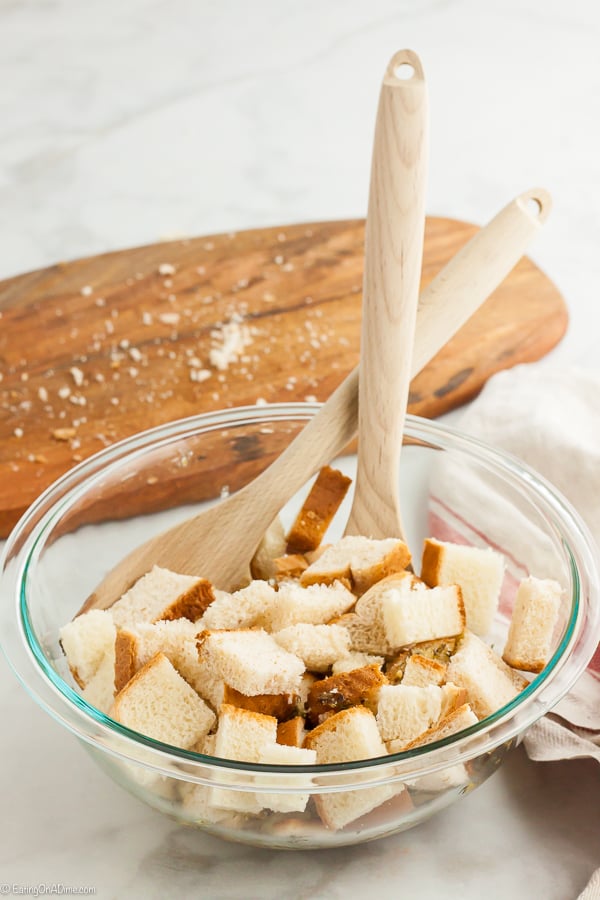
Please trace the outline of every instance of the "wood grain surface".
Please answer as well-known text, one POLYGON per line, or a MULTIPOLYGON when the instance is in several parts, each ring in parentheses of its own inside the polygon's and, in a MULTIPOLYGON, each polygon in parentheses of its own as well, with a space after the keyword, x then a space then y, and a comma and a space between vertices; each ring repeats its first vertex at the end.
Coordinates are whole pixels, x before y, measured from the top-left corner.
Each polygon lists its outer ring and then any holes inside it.
MULTIPOLYGON (((363 220, 285 226, 157 244, 56 265, 0 282, 0 535, 5 536, 28 505, 47 485, 72 466, 106 445, 146 428, 200 412, 266 401, 324 400, 358 362, 364 229, 363 220), (227 340, 238 347, 238 355, 222 349, 227 340)), ((495 371, 544 356, 562 337, 569 321, 564 301, 552 282, 525 257, 490 299, 411 383, 409 411, 434 417, 471 399, 495 371)), ((426 285, 478 228, 474 225, 442 218, 427 218, 422 283, 426 285)))

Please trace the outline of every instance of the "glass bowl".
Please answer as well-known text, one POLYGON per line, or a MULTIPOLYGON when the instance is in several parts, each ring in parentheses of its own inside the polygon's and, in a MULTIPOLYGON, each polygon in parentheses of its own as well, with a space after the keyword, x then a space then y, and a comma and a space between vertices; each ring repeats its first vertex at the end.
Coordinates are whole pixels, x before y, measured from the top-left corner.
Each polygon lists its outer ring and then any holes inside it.
MULTIPOLYGON (((426 535, 503 550, 508 564, 490 643, 502 653, 518 579, 528 574, 560 581, 565 599, 547 665, 516 698, 492 715, 456 735, 425 746, 381 758, 332 765, 283 767, 222 760, 165 745, 124 727, 86 702, 70 674, 59 644, 59 628, 72 618, 104 574, 138 543, 245 485, 272 461, 317 410, 318 404, 284 404, 267 407, 241 408, 196 416, 138 434, 91 457, 45 491, 19 522, 5 546, 2 565, 0 620, 3 649, 17 676, 37 703, 77 737, 104 771, 132 794, 182 823, 228 839, 271 848, 326 848, 364 842, 412 827, 485 782, 528 728, 564 696, 591 659, 600 637, 599 564, 593 542, 578 515, 550 485, 516 459, 436 422, 408 416, 400 469, 400 493, 407 538, 417 568, 426 535), (293 810, 300 796, 310 795, 305 811, 238 813, 216 808, 209 801, 214 787, 256 795, 279 794, 278 807, 293 810), (317 813, 320 797, 336 793, 341 803, 355 799, 350 792, 369 792, 371 811, 336 831, 324 827, 317 813)), ((326 538, 341 536, 351 500, 347 496, 326 538)), ((355 470, 355 458, 350 451, 332 463, 351 476, 355 470)), ((282 511, 283 524, 291 524, 302 498, 297 494, 282 511)))

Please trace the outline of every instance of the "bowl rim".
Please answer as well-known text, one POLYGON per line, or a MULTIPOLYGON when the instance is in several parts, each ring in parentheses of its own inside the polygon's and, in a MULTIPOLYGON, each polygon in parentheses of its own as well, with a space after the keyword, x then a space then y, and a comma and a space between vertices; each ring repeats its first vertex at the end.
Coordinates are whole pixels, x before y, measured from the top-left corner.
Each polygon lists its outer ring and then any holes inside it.
POLYGON ((8 571, 11 567, 9 589, 14 603, 0 605, 2 648, 18 679, 38 704, 82 740, 118 758, 150 768, 161 774, 214 785, 226 777, 230 788, 232 771, 240 776, 235 789, 258 790, 253 774, 261 773, 261 788, 267 778, 270 790, 277 790, 277 779, 285 775, 285 791, 306 790, 306 775, 317 777, 318 791, 349 789, 348 775, 359 776, 361 786, 379 785, 393 780, 419 777, 471 759, 517 737, 562 698, 589 663, 600 638, 600 563, 597 550, 588 529, 570 503, 549 482, 516 457, 448 425, 407 414, 405 434, 420 443, 456 448, 487 468, 524 484, 557 526, 571 570, 571 613, 562 639, 544 670, 506 705, 474 725, 444 739, 414 749, 367 760, 307 766, 286 766, 227 760, 168 745, 131 730, 90 705, 60 675, 46 659, 29 618, 27 607, 27 576, 43 538, 66 506, 101 474, 105 475, 144 451, 190 434, 245 424, 308 419, 321 407, 320 403, 283 403, 240 407, 196 415, 139 432, 94 454, 51 484, 23 515, 6 542, 1 561, 3 587, 7 589, 8 571))

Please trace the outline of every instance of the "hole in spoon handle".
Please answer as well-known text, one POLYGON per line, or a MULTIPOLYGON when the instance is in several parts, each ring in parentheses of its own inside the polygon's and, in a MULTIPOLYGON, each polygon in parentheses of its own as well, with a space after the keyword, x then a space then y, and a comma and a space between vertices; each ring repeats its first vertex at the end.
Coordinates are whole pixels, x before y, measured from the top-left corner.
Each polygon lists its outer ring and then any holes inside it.
POLYGON ((400 86, 424 81, 424 74, 420 59, 416 53, 408 48, 395 53, 388 65, 384 81, 388 84, 400 86))
POLYGON ((529 214, 532 218, 537 220, 542 224, 550 213, 552 206, 552 202, 550 194, 544 188, 534 188, 520 195, 518 202, 523 210, 529 214))

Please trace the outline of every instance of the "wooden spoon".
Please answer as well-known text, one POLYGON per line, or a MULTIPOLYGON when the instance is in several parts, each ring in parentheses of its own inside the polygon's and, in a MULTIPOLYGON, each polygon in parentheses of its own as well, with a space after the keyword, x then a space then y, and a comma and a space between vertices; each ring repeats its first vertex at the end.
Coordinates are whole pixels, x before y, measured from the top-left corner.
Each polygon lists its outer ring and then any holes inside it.
POLYGON ((390 62, 381 87, 373 150, 369 203, 365 232, 365 251, 359 392, 358 455, 354 498, 345 534, 360 534, 374 538, 401 537, 403 533, 398 493, 398 467, 410 379, 424 238, 427 141, 427 89, 420 60, 411 50, 398 52, 390 62))
MULTIPOLYGON (((136 580, 156 564, 184 573, 203 575, 224 589, 231 589, 249 577, 249 563, 263 534, 281 509, 315 472, 340 453, 355 436, 358 422, 358 366, 347 377, 281 455, 258 477, 224 501, 150 539, 129 553, 106 575, 81 609, 107 608, 136 580)), ((519 195, 503 209, 466 244, 426 288, 420 296, 411 371, 413 376, 423 368, 497 287, 516 264, 550 213, 552 200, 544 189, 534 189, 519 195)))

